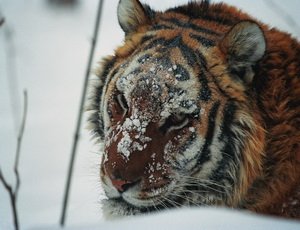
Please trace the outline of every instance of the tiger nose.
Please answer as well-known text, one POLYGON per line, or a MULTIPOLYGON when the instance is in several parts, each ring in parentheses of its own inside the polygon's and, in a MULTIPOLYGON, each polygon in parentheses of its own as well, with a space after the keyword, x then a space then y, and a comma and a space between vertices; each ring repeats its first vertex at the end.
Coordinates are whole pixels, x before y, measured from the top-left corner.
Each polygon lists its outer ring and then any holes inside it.
POLYGON ((134 185, 134 182, 129 181, 125 180, 117 179, 111 179, 112 184, 119 192, 123 192, 129 188, 134 185))

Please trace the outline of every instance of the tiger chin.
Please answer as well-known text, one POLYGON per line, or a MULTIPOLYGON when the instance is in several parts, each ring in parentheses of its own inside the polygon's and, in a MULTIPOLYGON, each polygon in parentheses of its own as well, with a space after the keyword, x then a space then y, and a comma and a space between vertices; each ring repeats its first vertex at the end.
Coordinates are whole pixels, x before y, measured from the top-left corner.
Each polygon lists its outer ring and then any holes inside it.
POLYGON ((95 80, 91 81, 90 116, 89 123, 95 137, 105 145, 100 170, 100 178, 107 197, 103 202, 103 211, 107 218, 139 214, 186 206, 222 206, 293 218, 300 218, 300 53, 299 43, 288 34, 269 27, 237 9, 222 3, 212 4, 207 1, 193 2, 161 12, 154 11, 147 5, 141 3, 137 0, 120 0, 118 7, 118 21, 125 34, 124 44, 117 48, 114 54, 103 59, 95 80))

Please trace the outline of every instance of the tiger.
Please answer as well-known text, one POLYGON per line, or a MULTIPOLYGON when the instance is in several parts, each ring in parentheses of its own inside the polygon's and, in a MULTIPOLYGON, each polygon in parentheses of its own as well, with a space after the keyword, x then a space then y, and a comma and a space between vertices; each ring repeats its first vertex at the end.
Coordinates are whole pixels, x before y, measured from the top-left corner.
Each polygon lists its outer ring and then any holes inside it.
POLYGON ((100 167, 100 180, 106 196, 102 201, 103 215, 108 219, 134 215, 140 215, 182 207, 198 207, 213 206, 248 211, 260 214, 300 219, 300 46, 298 41, 289 34, 268 26, 233 6, 222 3, 212 3, 208 1, 194 1, 162 11, 156 11, 138 0, 119 0, 117 11, 119 24, 125 35, 124 41, 111 55, 104 57, 97 68, 95 79, 91 80, 91 88, 89 100, 89 127, 98 144, 103 144, 100 167))

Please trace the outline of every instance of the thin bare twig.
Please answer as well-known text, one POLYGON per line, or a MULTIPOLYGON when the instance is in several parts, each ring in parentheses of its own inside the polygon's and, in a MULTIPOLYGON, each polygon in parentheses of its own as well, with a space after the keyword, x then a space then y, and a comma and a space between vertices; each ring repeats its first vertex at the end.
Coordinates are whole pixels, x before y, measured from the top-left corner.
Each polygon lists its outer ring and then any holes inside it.
POLYGON ((19 132, 17 143, 17 146, 15 159, 14 170, 16 177, 16 185, 14 189, 13 188, 6 180, 0 167, 0 180, 8 193, 10 198, 10 201, 13 213, 13 218, 15 229, 17 230, 19 229, 19 225, 17 209, 17 198, 20 185, 20 178, 18 168, 20 155, 23 136, 25 128, 27 113, 28 101, 27 96, 27 92, 25 89, 24 94, 24 107, 21 125, 19 132))
POLYGON ((10 201, 12 209, 13 214, 13 218, 15 229, 16 230, 20 229, 19 228, 19 224, 17 210, 16 198, 16 194, 15 192, 12 188, 12 186, 8 184, 4 177, 2 172, 0 168, 0 180, 4 186, 4 187, 8 193, 10 198, 10 201))
POLYGON ((17 197, 17 196, 21 181, 20 180, 20 176, 18 170, 20 155, 21 146, 24 132, 25 128, 26 120, 27 116, 28 100, 27 92, 28 91, 24 90, 24 99, 23 114, 21 124, 17 141, 17 146, 15 162, 14 166, 14 170, 16 177, 16 185, 15 189, 16 199, 17 197))
POLYGON ((83 89, 80 106, 78 116, 75 135, 74 136, 71 154, 66 184, 63 202, 62 212, 60 221, 60 225, 63 226, 65 225, 66 213, 67 208, 70 189, 74 163, 80 131, 83 111, 84 109, 84 104, 86 99, 86 95, 88 83, 88 80, 90 73, 93 60, 98 34, 102 9, 103 4, 104 0, 99 0, 94 30, 91 47, 87 66, 85 76, 84 84, 83 89))
POLYGON ((8 184, 3 175, 1 168, 0 169, 0 180, 2 181, 3 185, 4 186, 6 190, 8 190, 12 191, 12 189, 10 185, 8 184))

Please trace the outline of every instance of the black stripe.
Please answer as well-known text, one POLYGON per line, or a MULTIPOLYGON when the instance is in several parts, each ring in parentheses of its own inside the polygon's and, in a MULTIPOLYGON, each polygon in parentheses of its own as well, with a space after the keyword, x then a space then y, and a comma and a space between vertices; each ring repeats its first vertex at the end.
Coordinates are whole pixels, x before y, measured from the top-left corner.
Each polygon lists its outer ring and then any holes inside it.
POLYGON ((151 49, 159 45, 164 45, 166 44, 166 40, 162 38, 159 38, 155 39, 149 42, 149 44, 148 44, 144 47, 141 49, 144 51, 151 49))
POLYGON ((156 37, 153 35, 146 35, 141 39, 141 43, 143 43, 147 42, 152 39, 156 37))
POLYGON ((172 30, 175 28, 167 25, 160 24, 156 24, 158 25, 154 25, 153 28, 152 26, 150 30, 155 30, 153 31, 160 30, 172 30))
POLYGON ((221 141, 225 138, 227 137, 228 138, 231 133, 231 126, 234 120, 236 109, 237 111, 237 107, 236 104, 232 101, 228 101, 224 108, 223 115, 223 120, 222 124, 220 128, 221 129, 221 133, 219 137, 220 142, 221 141))
POLYGON ((201 86, 199 98, 200 100, 208 102, 211 98, 211 91, 208 85, 208 81, 203 71, 201 69, 200 72, 201 70, 199 77, 199 79, 201 86))
POLYGON ((236 135, 234 133, 230 132, 227 137, 225 141, 225 146, 221 153, 222 154, 222 158, 220 162, 218 163, 218 167, 214 170, 209 179, 216 182, 225 184, 226 182, 230 184, 232 189, 234 189, 233 185, 236 183, 234 182, 239 180, 239 173, 238 173, 240 166, 239 168, 240 163, 242 148, 242 146, 236 146, 238 142, 237 139, 236 135), (236 177, 232 178, 233 173, 236 177), (232 169, 235 169, 235 172, 233 172, 232 171, 232 169))
POLYGON ((104 67, 102 73, 99 77, 103 79, 104 77, 105 79, 111 69, 114 65, 116 61, 116 57, 114 57, 110 60, 105 62, 102 66, 104 67))
POLYGON ((187 61, 189 65, 194 66, 195 63, 197 63, 197 57, 194 50, 193 50, 187 46, 183 44, 177 48, 179 48, 183 56, 187 61))
MULTIPOLYGON (((110 77, 111 75, 110 81, 112 77, 118 72, 121 67, 122 66, 119 66, 117 67, 111 72, 110 77)), ((106 83, 109 84, 109 83, 110 82, 106 83)))
POLYGON ((221 127, 221 133, 218 138, 220 142, 225 143, 224 147, 221 151, 222 157, 221 161, 218 164, 218 166, 211 175, 210 178, 211 180, 226 183, 230 183, 232 186, 235 182, 231 176, 232 168, 236 168, 237 172, 239 169, 239 163, 240 155, 242 151, 242 146, 236 146, 238 143, 236 135, 231 130, 231 126, 233 125, 234 119, 235 114, 237 107, 234 102, 228 102, 225 107, 223 113, 223 121, 221 127), (236 152, 236 148, 239 150, 236 152))
POLYGON ((177 36, 173 38, 168 40, 163 38, 159 38, 155 39, 152 41, 146 46, 142 49, 145 50, 150 49, 158 45, 161 45, 167 48, 172 48, 180 46, 182 42, 181 36, 177 36))
POLYGON ((202 16, 201 18, 208 21, 214 22, 218 24, 228 26, 232 26, 240 22, 240 18, 234 16, 231 14, 227 19, 224 15, 224 11, 222 15, 218 15, 208 14, 202 16), (232 18, 229 18, 230 17, 232 18))
POLYGON ((218 167, 214 170, 209 179, 213 181, 219 182, 223 181, 223 183, 228 182, 232 185, 234 185, 234 178, 232 178, 232 168, 233 168, 238 171, 239 171, 239 157, 236 156, 235 149, 236 148, 234 144, 235 140, 232 136, 232 139, 225 141, 227 142, 221 154, 222 154, 222 158, 220 162, 218 163, 218 167))
POLYGON ((189 65, 194 66, 195 62, 196 63, 200 65, 205 68, 206 68, 207 65, 205 57, 200 53, 198 51, 194 50, 185 44, 184 43, 180 37, 179 43, 180 45, 178 47, 180 50, 182 54, 187 61, 189 65))
POLYGON ((170 48, 174 48, 180 46, 182 42, 182 39, 180 35, 177 36, 169 40, 167 40, 167 46, 170 48))
MULTIPOLYGON (((199 152, 196 166, 194 168, 201 166, 206 162, 210 160, 211 156, 211 153, 209 148, 212 143, 213 137, 214 137, 215 127, 215 122, 217 115, 218 110, 220 106, 220 101, 216 101, 218 102, 215 102, 210 110, 208 118, 208 125, 207 132, 205 138, 205 142, 202 148, 199 152)), ((192 171, 194 170, 193 168, 192 171)))
POLYGON ((215 46, 216 42, 215 44, 215 41, 212 40, 204 37, 200 35, 192 34, 190 34, 190 37, 197 40, 200 43, 204 46, 206 47, 210 47, 215 46))
POLYGON ((207 28, 201 27, 197 25, 190 22, 179 21, 181 20, 177 18, 162 18, 162 21, 166 22, 171 23, 179 27, 183 27, 182 28, 195 30, 195 31, 207 34, 217 36, 221 36, 221 34, 217 32, 207 28))

